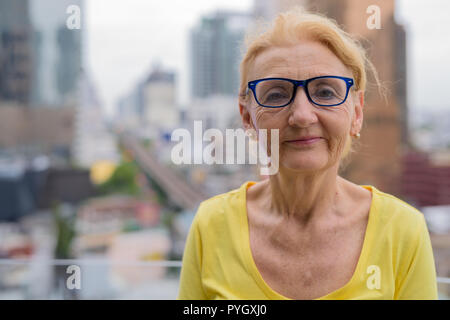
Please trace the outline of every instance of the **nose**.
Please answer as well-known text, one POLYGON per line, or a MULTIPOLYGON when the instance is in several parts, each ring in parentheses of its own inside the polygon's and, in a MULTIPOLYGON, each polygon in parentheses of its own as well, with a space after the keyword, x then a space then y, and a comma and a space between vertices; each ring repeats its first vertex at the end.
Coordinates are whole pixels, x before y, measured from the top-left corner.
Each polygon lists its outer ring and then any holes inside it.
POLYGON ((309 100, 303 87, 299 86, 297 89, 294 99, 289 106, 290 110, 289 119, 289 125, 299 127, 306 128, 318 121, 316 113, 317 109, 309 100))

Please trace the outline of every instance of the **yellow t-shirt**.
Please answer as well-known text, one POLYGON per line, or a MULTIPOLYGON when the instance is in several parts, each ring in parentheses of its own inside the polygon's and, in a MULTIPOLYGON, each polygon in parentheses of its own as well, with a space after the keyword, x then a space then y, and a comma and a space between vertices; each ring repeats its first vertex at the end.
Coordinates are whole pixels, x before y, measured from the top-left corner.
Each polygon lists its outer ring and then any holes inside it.
MULTIPOLYGON (((392 195, 382 192, 374 187, 362 185, 372 193, 372 202, 362 250, 352 278, 342 287, 318 299, 437 299, 437 286, 434 259, 429 235, 423 213, 392 195)), ((201 203, 192 224, 186 243, 182 266, 178 299, 234 299, 238 300, 255 299, 289 299, 272 289, 263 279, 254 262, 250 247, 246 205, 246 189, 257 182, 247 181, 240 188, 213 197, 201 203)))

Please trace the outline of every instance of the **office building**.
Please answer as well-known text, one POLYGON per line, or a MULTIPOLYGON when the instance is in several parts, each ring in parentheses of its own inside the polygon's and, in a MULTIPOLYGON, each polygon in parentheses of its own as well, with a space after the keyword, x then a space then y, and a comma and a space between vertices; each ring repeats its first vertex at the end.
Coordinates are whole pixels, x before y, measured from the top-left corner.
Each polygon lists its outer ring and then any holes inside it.
POLYGON ((238 12, 224 11, 219 11, 203 17, 198 25, 191 31, 190 40, 191 92, 193 98, 202 98, 211 95, 237 95, 239 84, 239 66, 241 55, 241 45, 245 31, 251 20, 250 14, 238 12))

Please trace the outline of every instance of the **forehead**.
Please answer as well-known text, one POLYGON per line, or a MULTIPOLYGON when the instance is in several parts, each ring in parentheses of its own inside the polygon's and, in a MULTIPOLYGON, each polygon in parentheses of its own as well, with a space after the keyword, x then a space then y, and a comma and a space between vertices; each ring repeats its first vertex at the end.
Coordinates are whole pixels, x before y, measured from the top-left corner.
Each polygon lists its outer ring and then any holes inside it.
POLYGON ((249 80, 271 77, 284 77, 301 80, 317 76, 328 75, 344 76, 351 77, 352 73, 341 61, 334 53, 321 43, 307 40, 292 46, 272 47, 265 50, 256 57, 249 73, 249 80))

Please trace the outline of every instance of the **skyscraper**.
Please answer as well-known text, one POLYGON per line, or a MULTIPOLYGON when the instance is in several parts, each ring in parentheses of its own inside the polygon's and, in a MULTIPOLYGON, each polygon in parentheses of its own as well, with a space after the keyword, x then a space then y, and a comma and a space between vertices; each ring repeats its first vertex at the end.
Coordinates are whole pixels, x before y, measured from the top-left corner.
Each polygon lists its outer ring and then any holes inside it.
POLYGON ((143 104, 142 117, 144 121, 143 125, 147 126, 150 137, 157 138, 164 133, 168 133, 172 130, 177 127, 179 119, 179 113, 176 104, 175 98, 176 94, 175 77, 175 73, 170 71, 164 70, 159 66, 155 65, 152 71, 142 85, 143 85, 143 104))
POLYGON ((82 58, 82 29, 69 29, 66 23, 71 14, 67 12, 68 7, 75 5, 82 9, 83 0, 41 0, 37 1, 19 0, 0 0, 0 101, 15 102, 23 105, 59 107, 63 105, 76 104, 78 93, 78 82, 81 76, 82 58))
POLYGON ((240 47, 246 28, 250 22, 251 15, 246 13, 219 10, 213 14, 203 17, 199 25, 191 31, 190 42, 191 90, 192 96, 196 98, 200 98, 215 94, 230 95, 237 95, 239 83, 239 65, 241 56, 240 47))
POLYGON ((59 98, 62 103, 76 103, 78 98, 78 85, 81 78, 81 66, 82 62, 81 47, 81 33, 77 30, 70 30, 65 26, 60 26, 57 32, 57 49, 58 55, 56 72, 54 76, 56 80, 56 87, 59 98))
POLYGON ((31 97, 31 90, 33 74, 32 53, 32 29, 28 12, 28 0, 19 0, 15 1, 5 0, 0 0, 0 101, 17 103, 22 104, 27 104, 31 97))
POLYGON ((34 74, 32 90, 32 105, 44 106, 59 107, 65 105, 74 104, 78 103, 79 88, 78 87, 82 74, 81 70, 82 66, 84 22, 84 11, 83 0, 61 0, 57 1, 49 0, 30 1, 29 7, 30 17, 34 29, 33 36, 33 52, 34 74), (80 13, 81 29, 69 29, 67 25, 67 21, 72 14, 66 10, 73 5, 78 6, 80 13))

